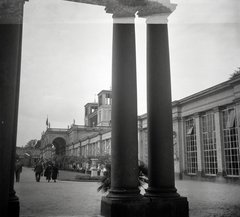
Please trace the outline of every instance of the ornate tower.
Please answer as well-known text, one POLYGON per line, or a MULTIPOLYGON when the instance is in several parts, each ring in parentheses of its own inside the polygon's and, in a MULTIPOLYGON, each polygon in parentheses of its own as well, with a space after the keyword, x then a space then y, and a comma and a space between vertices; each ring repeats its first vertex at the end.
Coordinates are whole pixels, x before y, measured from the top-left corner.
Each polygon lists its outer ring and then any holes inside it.
POLYGON ((111 114, 112 98, 112 94, 110 90, 102 90, 98 95, 98 112, 97 110, 98 115, 97 126, 110 126, 111 124, 111 114))
POLYGON ((88 103, 84 106, 85 108, 85 124, 83 125, 90 127, 98 126, 97 125, 97 115, 98 103, 88 103))

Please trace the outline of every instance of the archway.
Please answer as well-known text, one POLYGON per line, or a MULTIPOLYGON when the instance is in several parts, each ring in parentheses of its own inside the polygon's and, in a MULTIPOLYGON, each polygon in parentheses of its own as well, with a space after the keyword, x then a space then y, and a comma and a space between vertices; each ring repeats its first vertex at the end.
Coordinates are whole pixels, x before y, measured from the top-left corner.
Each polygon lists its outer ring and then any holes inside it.
POLYGON ((58 137, 54 139, 52 143, 56 149, 55 150, 55 154, 61 156, 65 155, 66 153, 66 142, 64 138, 58 137))

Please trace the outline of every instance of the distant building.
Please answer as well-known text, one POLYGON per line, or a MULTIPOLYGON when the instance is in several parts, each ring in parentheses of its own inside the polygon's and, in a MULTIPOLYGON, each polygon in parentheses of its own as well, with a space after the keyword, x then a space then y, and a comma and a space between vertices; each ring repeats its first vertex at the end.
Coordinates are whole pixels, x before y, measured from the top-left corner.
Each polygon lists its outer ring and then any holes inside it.
MULTIPOLYGON (((237 76, 232 79, 172 103, 173 125, 173 144, 168 144, 174 146, 175 174, 177 179, 183 179, 200 180, 222 182, 231 182, 240 183, 240 148, 239 144, 240 132, 240 76, 237 76)), ((70 129, 48 129, 42 136, 41 157, 49 157, 53 154, 63 154, 81 156, 94 156, 103 155, 107 153, 111 154, 111 91, 101 91, 98 95, 98 103, 89 103, 85 105, 85 126, 72 125, 70 129)), ((147 113, 138 117, 138 135, 139 159, 147 163, 148 156, 147 113)))
POLYGON ((27 167, 31 167, 37 163, 37 162, 40 158, 40 148, 28 148, 20 147, 16 147, 16 151, 17 157, 20 161, 22 165, 27 167))
POLYGON ((82 155, 86 156, 99 155, 103 155, 110 152, 111 125, 111 90, 102 90, 98 95, 98 103, 87 103, 85 106, 85 120, 84 118, 85 125, 76 125, 74 123, 67 129, 51 128, 47 128, 46 132, 43 133, 41 139, 41 157, 46 158, 50 158, 53 154, 59 155, 63 155, 78 156, 82 155))

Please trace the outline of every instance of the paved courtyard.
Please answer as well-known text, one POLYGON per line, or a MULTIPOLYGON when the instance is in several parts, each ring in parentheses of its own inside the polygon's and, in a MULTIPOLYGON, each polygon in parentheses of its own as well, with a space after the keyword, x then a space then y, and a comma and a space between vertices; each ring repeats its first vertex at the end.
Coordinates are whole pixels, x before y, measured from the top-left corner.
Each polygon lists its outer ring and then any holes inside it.
MULTIPOLYGON (((23 172, 21 174, 20 182, 15 184, 16 195, 20 198, 20 217, 37 217, 64 216, 95 217, 100 216, 100 204, 102 193, 97 192, 96 188, 100 185, 96 182, 80 182, 72 181, 78 173, 61 171, 60 172, 59 180, 55 183, 52 181, 48 183, 43 176, 40 182, 36 182, 33 170, 29 168, 23 168, 23 172)), ((176 187, 181 196, 185 196, 188 198, 190 210, 190 217, 240 217, 240 186, 238 185, 203 182, 187 181, 176 181, 176 187)))

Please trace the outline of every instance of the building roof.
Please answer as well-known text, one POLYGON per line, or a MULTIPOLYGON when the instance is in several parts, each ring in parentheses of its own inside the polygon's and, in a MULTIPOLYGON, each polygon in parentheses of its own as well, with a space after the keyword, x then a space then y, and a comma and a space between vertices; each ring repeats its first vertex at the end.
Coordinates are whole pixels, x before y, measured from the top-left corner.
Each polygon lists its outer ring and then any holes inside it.
POLYGON ((233 78, 221 83, 206 89, 191 95, 179 100, 176 100, 172 102, 172 105, 175 105, 180 103, 184 103, 190 101, 194 99, 200 98, 210 94, 215 93, 218 91, 223 90, 223 89, 231 87, 235 83, 240 83, 240 76, 237 76, 233 78))
POLYGON ((98 93, 98 96, 104 93, 111 93, 113 91, 109 90, 102 90, 102 91, 98 93))

